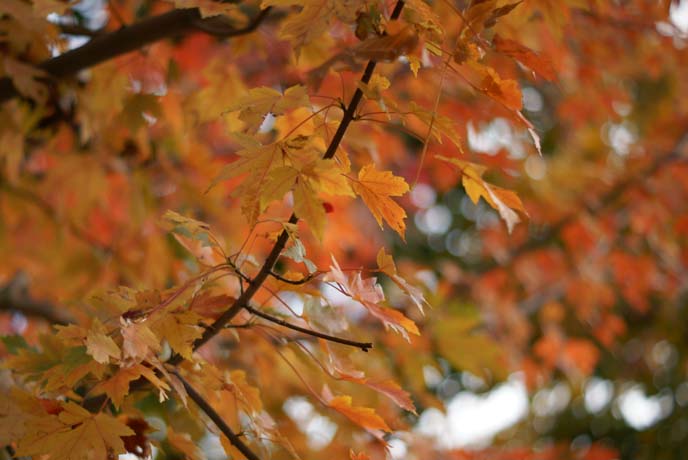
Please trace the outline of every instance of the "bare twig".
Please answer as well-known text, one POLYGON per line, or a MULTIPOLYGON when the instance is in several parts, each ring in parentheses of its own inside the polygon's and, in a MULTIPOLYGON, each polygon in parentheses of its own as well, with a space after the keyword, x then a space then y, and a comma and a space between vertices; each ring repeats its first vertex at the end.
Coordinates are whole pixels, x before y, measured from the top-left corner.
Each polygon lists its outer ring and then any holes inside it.
POLYGON ((249 460, 259 460, 259 458, 226 423, 220 416, 200 394, 176 371, 171 371, 182 383, 188 395, 198 406, 215 424, 220 430, 229 440, 231 444, 235 447, 249 460))
POLYGON ((251 307, 250 305, 246 305, 244 309, 255 315, 279 325, 302 333, 308 335, 321 338, 333 342, 358 348, 365 352, 374 346, 369 342, 360 342, 329 335, 313 330, 301 327, 288 322, 251 307))

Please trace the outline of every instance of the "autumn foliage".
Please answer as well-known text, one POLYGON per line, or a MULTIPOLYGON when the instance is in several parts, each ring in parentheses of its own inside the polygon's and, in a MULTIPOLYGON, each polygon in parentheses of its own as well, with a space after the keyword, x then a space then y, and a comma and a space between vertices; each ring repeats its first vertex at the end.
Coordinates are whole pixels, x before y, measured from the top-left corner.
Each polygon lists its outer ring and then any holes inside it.
POLYGON ((688 38, 670 14, 680 2, 572 0, 269 0, 240 2, 215 0, 110 0, 101 5, 53 0, 0 0, 0 22, 0 445, 4 456, 71 460, 117 458, 248 458, 562 459, 671 458, 688 444, 688 384, 686 286, 688 263, 688 38), (429 416, 443 413, 457 392, 478 392, 518 380, 534 403, 507 431, 466 445, 456 442, 450 428, 431 428, 429 416), (650 426, 638 428, 629 422, 622 401, 635 388, 666 402, 650 426), (609 381, 618 398, 597 411, 589 408, 590 384, 609 381), (547 395, 565 387, 568 395, 562 406, 547 395))

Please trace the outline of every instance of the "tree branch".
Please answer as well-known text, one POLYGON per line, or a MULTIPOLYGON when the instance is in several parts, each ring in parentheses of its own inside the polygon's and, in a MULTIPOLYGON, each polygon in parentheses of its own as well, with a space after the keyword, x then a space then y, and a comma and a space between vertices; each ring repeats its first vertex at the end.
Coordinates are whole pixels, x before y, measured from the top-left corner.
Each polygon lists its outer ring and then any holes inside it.
POLYGON ((28 293, 28 277, 24 272, 19 272, 5 285, 0 288, 0 311, 15 311, 29 317, 41 318, 52 324, 63 325, 67 325, 75 321, 68 315, 55 308, 53 304, 49 302, 32 299, 28 293))
POLYGON ((373 344, 369 342, 362 342, 354 341, 326 334, 320 332, 295 325, 281 319, 268 314, 254 308, 246 304, 245 309, 251 313, 262 318, 287 328, 300 332, 304 334, 321 338, 333 342, 358 348, 365 352, 369 349, 373 347, 373 344))
MULTIPOLYGON (((272 271, 274 265, 288 241, 289 233, 284 229, 278 238, 260 270, 249 284, 247 288, 221 316, 205 330, 203 336, 194 342, 193 349, 198 349, 223 329, 249 302, 272 271)), ((328 159, 334 156, 341 142, 348 127, 354 118, 355 112, 363 96, 362 90, 357 88, 350 102, 323 158, 328 159)), ((368 84, 376 65, 374 60, 369 61, 361 78, 362 83, 368 84)), ((390 18, 391 20, 397 19, 400 15, 404 5, 404 0, 398 0, 390 18)), ((288 220, 288 224, 296 224, 299 218, 293 213, 288 220)), ((178 355, 169 360, 173 364, 180 362, 182 358, 178 355)))
POLYGON ((232 430, 220 416, 200 394, 175 370, 172 372, 182 383, 189 396, 198 406, 215 424, 220 430, 229 440, 231 444, 235 447, 249 460, 261 460, 232 430))
MULTIPOLYGON (((83 70, 118 56, 138 49, 151 43, 170 37, 195 31, 201 31, 218 36, 228 37, 251 33, 255 30, 269 12, 270 8, 263 10, 244 28, 236 29, 219 22, 217 18, 202 19, 198 9, 175 9, 157 16, 144 19, 136 23, 107 34, 99 34, 84 45, 42 62, 37 66, 55 79, 61 79, 75 74, 83 70)), ((0 78, 0 104, 20 95, 9 77, 0 78)))
POLYGON ((61 34, 77 36, 81 36, 94 37, 102 35, 105 33, 102 29, 94 30, 83 26, 78 24, 58 23, 56 24, 61 34))

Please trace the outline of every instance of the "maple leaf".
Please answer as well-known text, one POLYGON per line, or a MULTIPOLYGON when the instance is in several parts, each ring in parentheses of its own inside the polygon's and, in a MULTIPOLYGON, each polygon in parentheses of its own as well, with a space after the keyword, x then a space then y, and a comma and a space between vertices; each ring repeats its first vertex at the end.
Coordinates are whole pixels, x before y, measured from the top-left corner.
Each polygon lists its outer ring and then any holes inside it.
POLYGON ((550 61, 542 57, 529 48, 513 40, 494 35, 493 39, 493 43, 495 50, 511 57, 517 60, 524 65, 543 78, 548 81, 554 81, 557 77, 550 61))
POLYGON ((502 79, 492 67, 482 67, 483 78, 480 86, 480 90, 493 99, 501 103, 506 107, 515 111, 520 111, 522 107, 522 97, 520 88, 518 84, 515 80, 507 79, 502 79))
POLYGON ((462 176, 462 182, 467 194, 474 203, 477 203, 481 197, 492 207, 497 210, 500 216, 505 222, 510 233, 520 220, 519 216, 512 210, 515 209, 526 214, 525 209, 520 199, 513 191, 502 189, 488 183, 481 178, 486 169, 485 167, 453 158, 436 155, 437 158, 455 165, 460 169, 462 176))
POLYGON ((153 370, 140 364, 134 364, 133 366, 120 368, 109 378, 99 383, 91 390, 94 395, 105 394, 110 398, 115 407, 119 408, 130 389, 129 384, 142 376, 155 385, 160 390, 160 400, 164 399, 164 392, 170 389, 169 385, 158 377, 153 370))
POLYGON ((40 69, 13 59, 8 56, 4 56, 3 61, 4 69, 7 75, 11 77, 13 83, 22 94, 41 104, 45 103, 48 97, 48 92, 47 87, 40 81, 48 79, 48 74, 40 69))
POLYGON ((184 454, 185 458, 192 460, 206 460, 206 456, 197 444, 188 433, 178 433, 170 427, 167 428, 167 439, 173 447, 184 454))
POLYGON ((348 23, 355 22, 357 14, 365 4, 365 0, 350 0, 346 1, 326 0, 262 0, 261 9, 270 6, 288 6, 297 5, 303 7, 298 14, 291 15, 283 22, 281 30, 281 37, 290 39, 293 44, 298 58, 300 50, 303 46, 312 42, 328 30, 332 21, 337 18, 348 23))
POLYGON ((405 25, 397 31, 388 31, 388 34, 383 36, 374 36, 365 40, 354 46, 351 50, 355 56, 362 59, 380 61, 391 61, 403 55, 410 53, 417 46, 419 38, 415 28, 409 25, 405 25))
POLYGON ((93 414, 72 402, 67 402, 62 406, 63 410, 57 416, 45 417, 53 424, 48 427, 35 426, 35 430, 19 441, 16 449, 17 455, 26 456, 50 454, 50 460, 89 460, 93 458, 105 459, 125 452, 124 444, 121 437, 136 434, 130 428, 120 421, 104 413, 93 414))
POLYGON ((391 84, 387 78, 376 73, 372 76, 370 80, 367 84, 360 82, 358 84, 359 88, 363 91, 364 96, 368 99, 373 100, 377 100, 379 101, 382 97, 382 92, 388 89, 391 84))
POLYGON ((391 255, 387 255, 384 248, 380 248, 377 258, 378 269, 385 274, 405 293, 410 297, 421 313, 424 313, 424 306, 429 306, 429 305, 420 289, 410 284, 398 274, 394 261, 391 255))
POLYGON ((440 319, 435 323, 433 336, 436 340, 440 353, 457 369, 467 370, 476 375, 485 377, 489 375, 488 370, 499 378, 503 377, 506 370, 503 361, 504 355, 497 343, 484 332, 478 329, 481 324, 478 315, 459 315, 440 319))
POLYGON ((378 380, 347 375, 348 374, 343 374, 342 379, 364 385, 384 395, 390 399, 400 407, 412 413, 416 414, 416 409, 410 397, 410 394, 402 389, 398 383, 391 379, 378 380))
POLYGON ((382 229, 382 219, 404 239, 406 211, 389 197, 394 196, 401 196, 409 190, 408 184, 403 178, 394 176, 390 171, 378 171, 373 164, 368 164, 359 171, 358 179, 352 181, 353 189, 363 200, 382 229))
POLYGON ((86 337, 86 343, 87 351, 98 363, 107 364, 111 358, 120 359, 121 352, 119 347, 111 337, 107 335, 107 331, 104 325, 97 319, 92 323, 86 337))
POLYGON ((269 193, 275 192, 265 186, 270 182, 270 172, 277 167, 284 166, 283 151, 282 145, 275 143, 264 146, 257 142, 237 152, 239 159, 225 166, 212 182, 209 188, 222 181, 243 175, 247 175, 238 187, 233 191, 234 195, 241 197, 242 205, 242 212, 252 227, 255 223, 261 211, 261 195, 265 190, 269 193))
POLYGON ((139 323, 121 320, 122 325, 121 332, 123 339, 123 358, 131 360, 135 362, 139 362, 147 358, 151 355, 158 352, 161 347, 160 340, 149 328, 143 321, 139 323))
POLYGON ((199 241, 206 246, 217 246, 216 240, 210 232, 210 226, 205 223, 182 215, 172 210, 167 210, 163 216, 163 220, 167 225, 171 232, 199 241))
POLYGON ((309 225, 315 236, 322 241, 326 219, 326 213, 321 201, 315 196, 315 192, 310 185, 304 181, 300 181, 297 185, 294 191, 294 210, 297 216, 305 220, 309 225))
POLYGON ((401 335, 408 341, 410 340, 408 334, 421 335, 415 323, 399 311, 382 305, 381 302, 384 301, 384 294, 380 285, 376 283, 376 278, 372 278, 362 279, 360 272, 355 273, 352 281, 344 274, 333 256, 331 270, 329 276, 343 288, 350 297, 363 305, 370 313, 381 321, 385 326, 385 328, 390 328, 401 335))
POLYGON ((368 430, 375 431, 379 430, 391 432, 391 430, 384 420, 371 408, 352 405, 352 396, 346 395, 332 396, 326 386, 323 392, 325 400, 330 408, 334 409, 358 425, 368 430))
POLYGON ((226 112, 230 112, 239 111, 239 119, 245 122, 249 132, 254 132, 258 130, 263 122, 265 115, 271 113, 276 116, 284 114, 288 111, 301 107, 310 107, 310 101, 305 87, 298 85, 288 88, 283 94, 276 90, 266 87, 261 87, 253 88, 248 91, 243 93, 235 102, 226 108, 226 112))
POLYGON ((192 359, 193 350, 192 345, 194 341, 202 336, 203 332, 203 328, 198 325, 201 319, 199 315, 191 311, 183 311, 181 312, 163 312, 159 318, 150 318, 153 324, 151 328, 155 336, 166 340, 174 351, 187 359, 192 359))
POLYGON ((241 403, 244 409, 247 414, 259 414, 263 409, 263 404, 260 395, 259 389, 249 384, 247 380, 245 371, 241 370, 232 370, 229 375, 229 381, 224 387, 235 396, 241 403))
POLYGON ((409 111, 414 115, 429 128, 431 133, 440 145, 442 142, 442 136, 446 137, 461 151, 463 151, 460 137, 456 130, 456 124, 454 120, 443 115, 426 110, 414 102, 412 100, 409 106, 409 111))

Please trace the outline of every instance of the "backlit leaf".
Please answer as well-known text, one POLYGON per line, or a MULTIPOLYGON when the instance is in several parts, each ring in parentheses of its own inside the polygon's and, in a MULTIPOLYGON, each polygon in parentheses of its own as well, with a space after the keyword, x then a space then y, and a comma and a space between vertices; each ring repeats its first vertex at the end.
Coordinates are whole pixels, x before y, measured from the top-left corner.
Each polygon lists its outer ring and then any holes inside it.
POLYGON ((390 171, 378 171, 373 163, 365 166, 359 171, 358 179, 352 182, 354 190, 363 200, 382 229, 382 219, 403 238, 405 233, 405 223, 406 211, 389 197, 404 195, 409 189, 408 185, 403 178, 394 176, 390 171))

